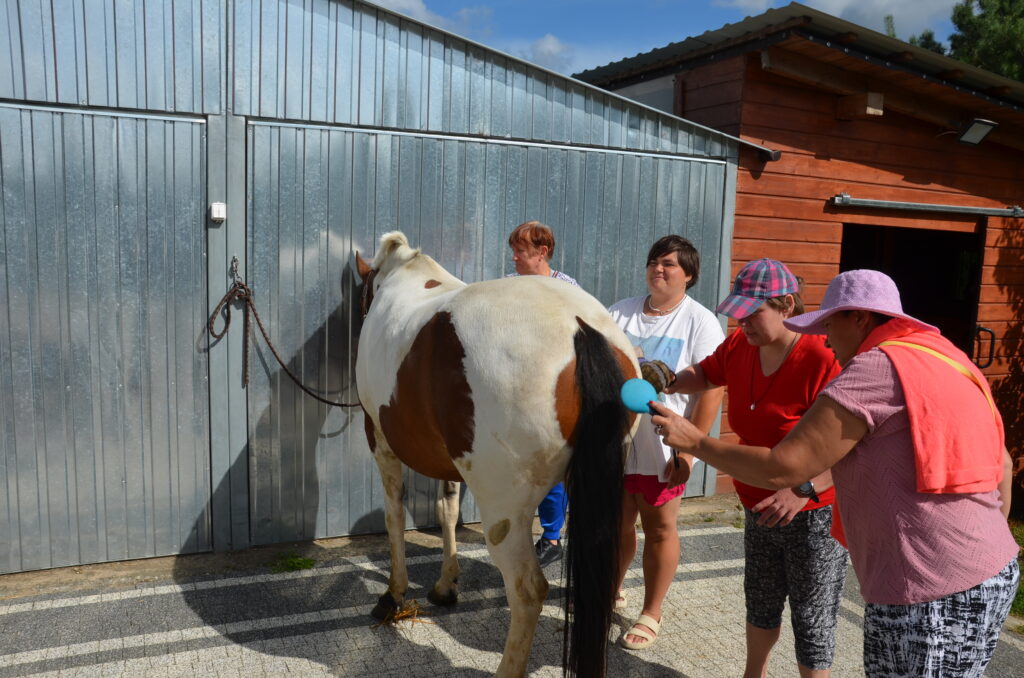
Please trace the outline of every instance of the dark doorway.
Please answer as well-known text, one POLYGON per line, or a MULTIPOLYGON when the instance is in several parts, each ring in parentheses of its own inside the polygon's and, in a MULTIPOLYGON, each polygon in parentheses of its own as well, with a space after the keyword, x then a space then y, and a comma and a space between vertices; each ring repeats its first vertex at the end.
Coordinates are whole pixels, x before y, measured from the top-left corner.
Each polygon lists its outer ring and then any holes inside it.
POLYGON ((984 242, 984 224, 979 224, 973 233, 854 224, 843 224, 840 269, 844 271, 862 268, 880 270, 894 279, 900 291, 904 312, 938 327, 949 340, 973 357, 984 242))

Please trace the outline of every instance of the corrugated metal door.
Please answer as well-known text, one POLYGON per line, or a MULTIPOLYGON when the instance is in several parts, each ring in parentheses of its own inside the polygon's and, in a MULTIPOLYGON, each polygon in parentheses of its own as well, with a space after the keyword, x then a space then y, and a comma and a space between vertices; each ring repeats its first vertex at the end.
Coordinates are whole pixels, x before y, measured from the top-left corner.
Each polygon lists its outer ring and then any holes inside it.
POLYGON ((200 120, 111 114, 88 114, 0 104, 0 183, 2 187, 0 250, 0 573, 210 549, 208 504, 210 496, 207 363, 199 342, 206 312, 204 201, 205 126, 200 120))
MULTIPOLYGON (((552 226, 558 238, 554 266, 569 273, 606 304, 644 291, 644 261, 649 244, 662 235, 676 231, 692 238, 708 262, 718 261, 724 164, 647 154, 261 122, 248 125, 249 213, 248 274, 259 311, 269 326, 273 341, 292 371, 331 399, 355 401, 351 372, 359 326, 358 299, 354 298, 353 249, 371 256, 381 233, 398 228, 451 272, 468 282, 499 277, 512 271, 506 240, 509 230, 522 221, 537 217, 552 226)), ((380 482, 363 433, 361 410, 326 407, 299 393, 267 352, 258 354, 249 388, 251 508, 255 544, 377 531, 384 529, 380 482)), ((408 525, 433 525, 436 482, 407 472, 408 525)), ((699 300, 714 295, 717 281, 710 275, 693 291, 699 300)), ((689 495, 704 494, 702 465, 687 488, 689 495)), ((463 500, 463 520, 479 519, 469 497, 463 500)))

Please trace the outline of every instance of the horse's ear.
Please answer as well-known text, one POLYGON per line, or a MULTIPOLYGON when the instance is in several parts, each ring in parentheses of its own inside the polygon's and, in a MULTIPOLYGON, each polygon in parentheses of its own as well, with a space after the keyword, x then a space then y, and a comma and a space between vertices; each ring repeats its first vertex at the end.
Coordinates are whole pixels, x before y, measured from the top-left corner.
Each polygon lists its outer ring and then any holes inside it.
POLYGON ((356 252, 356 264, 358 274, 364 283, 372 269, 372 267, 356 252))

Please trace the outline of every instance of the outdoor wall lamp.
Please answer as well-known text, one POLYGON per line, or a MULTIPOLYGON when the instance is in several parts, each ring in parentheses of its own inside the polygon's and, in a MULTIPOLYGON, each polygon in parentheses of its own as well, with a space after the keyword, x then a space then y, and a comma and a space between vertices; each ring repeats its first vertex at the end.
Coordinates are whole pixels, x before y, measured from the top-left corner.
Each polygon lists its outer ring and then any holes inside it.
POLYGON ((963 124, 960 132, 959 141, 969 145, 979 145, 991 131, 998 126, 997 122, 979 118, 976 118, 963 124))

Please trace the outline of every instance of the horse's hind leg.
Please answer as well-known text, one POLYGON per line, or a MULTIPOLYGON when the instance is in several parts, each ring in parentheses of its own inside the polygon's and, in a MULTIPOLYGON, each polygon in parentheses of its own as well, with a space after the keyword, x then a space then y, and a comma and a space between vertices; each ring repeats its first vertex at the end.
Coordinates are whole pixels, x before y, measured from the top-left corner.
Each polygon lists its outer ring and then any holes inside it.
POLYGON ((511 614, 511 621, 501 662, 495 675, 499 678, 519 678, 525 675, 533 639, 537 624, 548 589, 548 584, 542 573, 533 546, 531 532, 532 514, 526 513, 509 517, 495 516, 495 520, 483 520, 488 549, 494 562, 502 573, 511 614))
POLYGON ((452 481, 439 481, 439 497, 437 501, 437 518, 442 527, 443 545, 443 560, 440 578, 427 596, 432 603, 439 605, 454 605, 457 600, 457 583, 460 570, 456 554, 455 530, 459 512, 460 483, 452 481))
POLYGON ((405 516, 402 502, 403 486, 402 463, 385 444, 378 442, 374 450, 374 457, 380 472, 385 494, 385 517, 390 549, 390 569, 389 586, 387 592, 381 596, 371 614, 375 618, 383 620, 396 611, 402 609, 408 585, 408 576, 406 563, 404 534, 405 526, 405 516))

